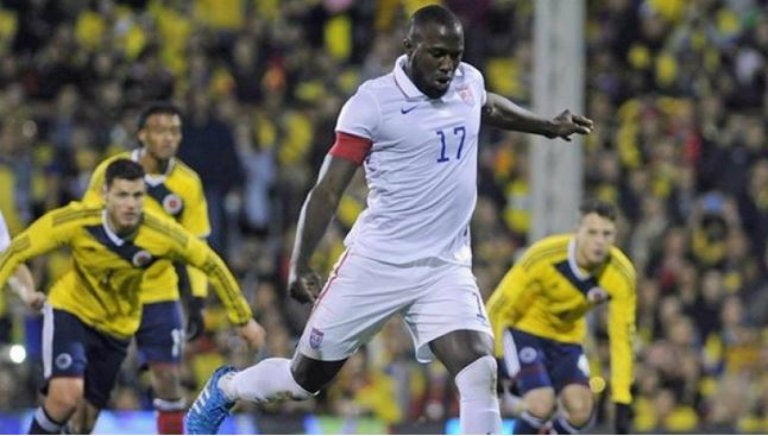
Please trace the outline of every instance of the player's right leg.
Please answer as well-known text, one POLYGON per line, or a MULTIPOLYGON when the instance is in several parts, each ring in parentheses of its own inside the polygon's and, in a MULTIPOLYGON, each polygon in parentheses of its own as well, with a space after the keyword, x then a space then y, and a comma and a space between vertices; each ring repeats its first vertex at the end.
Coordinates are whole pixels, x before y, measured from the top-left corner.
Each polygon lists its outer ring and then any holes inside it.
POLYGON ((43 336, 42 340, 44 377, 46 381, 43 391, 45 398, 43 405, 36 410, 29 430, 29 434, 58 434, 75 411, 84 394, 84 375, 87 362, 86 353, 86 334, 84 325, 73 315, 67 312, 53 309, 50 305, 46 304, 44 311, 43 336))
POLYGON ((553 428, 559 434, 573 434, 582 433, 589 430, 594 420, 594 398, 589 385, 589 364, 580 344, 558 344, 557 349, 558 363, 551 366, 550 373, 554 388, 557 392, 562 407, 553 421, 553 428))
POLYGON ((524 409, 520 416, 515 422, 514 434, 538 434, 548 426, 548 422, 556 407, 556 398, 554 389, 548 373, 545 349, 545 341, 538 337, 515 329, 509 329, 503 332, 504 356, 504 362, 508 374, 517 381, 518 387, 523 396, 524 409))
POLYGON ((223 367, 216 371, 189 410, 184 422, 189 434, 214 434, 237 400, 244 400, 259 404, 288 399, 301 400, 310 398, 332 381, 348 357, 380 330, 387 320, 412 298, 412 292, 399 292, 381 288, 402 279, 395 268, 391 270, 376 261, 355 256, 351 254, 338 263, 315 306, 301 338, 293 359, 270 358, 239 372, 231 367, 223 367))
POLYGON ((67 422, 74 413, 79 401, 83 398, 84 386, 84 381, 81 375, 80 377, 58 377, 50 379, 47 383, 45 399, 43 405, 36 410, 28 433, 31 434, 59 434, 67 422))

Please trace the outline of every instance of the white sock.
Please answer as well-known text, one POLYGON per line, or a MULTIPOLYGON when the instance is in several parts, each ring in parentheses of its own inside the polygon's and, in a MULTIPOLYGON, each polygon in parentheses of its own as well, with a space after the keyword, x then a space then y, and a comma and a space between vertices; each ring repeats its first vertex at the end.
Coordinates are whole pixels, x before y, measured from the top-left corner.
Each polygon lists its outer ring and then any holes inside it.
POLYGON ((460 425, 462 434, 501 434, 501 421, 498 398, 496 392, 496 381, 497 371, 496 360, 490 356, 483 356, 462 369, 455 378, 460 398, 460 425))
POLYGON ((232 401, 241 400, 254 402, 258 404, 284 400, 303 400, 313 397, 313 393, 308 392, 296 383, 290 371, 291 360, 283 358, 270 358, 262 361, 257 364, 246 369, 221 378, 219 386, 225 395, 232 401))

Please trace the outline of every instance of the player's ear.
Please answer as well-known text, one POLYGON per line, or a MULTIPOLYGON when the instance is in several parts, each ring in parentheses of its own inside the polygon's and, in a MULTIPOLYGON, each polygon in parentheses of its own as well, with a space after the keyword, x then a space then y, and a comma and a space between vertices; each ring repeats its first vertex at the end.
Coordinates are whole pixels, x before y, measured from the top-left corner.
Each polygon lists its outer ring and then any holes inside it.
POLYGON ((414 44, 410 37, 406 37, 403 41, 403 45, 407 54, 409 55, 413 52, 414 48, 414 44))

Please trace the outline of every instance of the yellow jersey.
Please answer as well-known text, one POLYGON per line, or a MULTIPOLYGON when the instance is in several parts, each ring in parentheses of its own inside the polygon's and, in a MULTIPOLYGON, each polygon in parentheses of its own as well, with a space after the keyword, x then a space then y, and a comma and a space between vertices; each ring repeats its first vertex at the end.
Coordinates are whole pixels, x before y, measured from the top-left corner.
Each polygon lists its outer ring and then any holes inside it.
POLYGON ((246 323, 252 316, 249 305, 241 293, 237 282, 220 257, 201 240, 170 219, 146 210, 140 225, 131 239, 121 239, 108 229, 104 208, 73 202, 68 205, 45 214, 12 240, 10 247, 0 257, 0 283, 5 283, 20 263, 64 245, 69 246, 72 253, 72 269, 54 284, 50 292, 49 301, 54 308, 67 311, 75 315, 88 325, 109 335, 124 338, 132 336, 139 326, 141 315, 140 284, 144 276, 153 277, 163 274, 168 260, 183 261, 204 271, 225 306, 230 321, 237 326, 246 323))
MULTIPOLYGON (((177 159, 172 159, 168 169, 164 175, 146 175, 147 193, 145 204, 145 209, 169 216, 194 235, 200 238, 206 238, 211 232, 206 203, 200 178, 196 172, 177 159)), ((165 267, 162 274, 145 278, 141 285, 143 303, 151 303, 179 299, 177 274, 172 264, 168 261, 161 261, 165 267)), ((119 158, 126 158, 138 162, 141 150, 134 150, 109 157, 99 164, 92 174, 88 188, 83 197, 83 203, 103 205, 102 193, 106 169, 110 163, 119 158)), ((204 273, 192 267, 187 268, 192 295, 203 297, 207 295, 207 282, 204 273)))
POLYGON ((510 327, 544 338, 567 343, 583 343, 586 333, 586 314, 604 300, 598 296, 607 294, 609 307, 608 320, 608 331, 610 339, 611 379, 613 401, 627 404, 631 402, 630 388, 633 378, 633 344, 635 332, 636 292, 636 273, 631 261, 616 247, 611 248, 608 259, 596 270, 588 272, 578 267, 575 260, 575 240, 573 235, 556 235, 545 238, 531 246, 505 276, 487 302, 489 316, 496 340, 496 354, 501 356, 502 350, 501 340, 504 329, 510 327))

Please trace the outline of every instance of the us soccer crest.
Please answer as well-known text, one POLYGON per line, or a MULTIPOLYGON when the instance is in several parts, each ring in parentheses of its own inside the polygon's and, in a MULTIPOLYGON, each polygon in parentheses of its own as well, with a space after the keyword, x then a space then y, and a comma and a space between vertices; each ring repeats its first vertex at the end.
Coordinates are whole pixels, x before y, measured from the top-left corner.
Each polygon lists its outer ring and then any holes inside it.
POLYGON ((468 85, 463 85, 457 88, 458 93, 463 102, 470 106, 474 105, 475 99, 474 101, 474 96, 471 89, 468 85))
POLYGON ((170 214, 176 216, 181 210, 183 206, 183 200, 177 195, 173 193, 169 193, 163 198, 162 205, 165 211, 170 214))
POLYGON ((309 340, 309 344, 312 349, 318 349, 322 342, 324 336, 323 332, 313 327, 310 332, 309 340))

